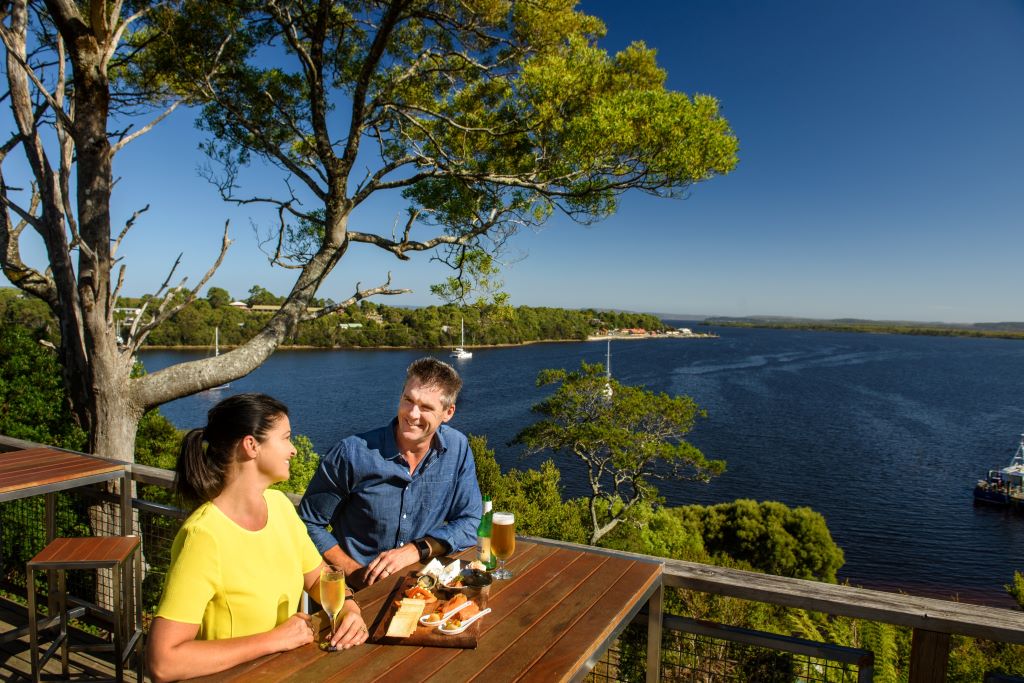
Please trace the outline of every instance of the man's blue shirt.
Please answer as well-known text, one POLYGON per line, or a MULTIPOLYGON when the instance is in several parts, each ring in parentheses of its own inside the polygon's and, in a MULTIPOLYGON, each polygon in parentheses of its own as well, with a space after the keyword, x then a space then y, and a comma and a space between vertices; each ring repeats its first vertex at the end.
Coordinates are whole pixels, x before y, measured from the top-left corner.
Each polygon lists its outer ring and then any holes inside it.
POLYGON ((337 543, 353 559, 364 565, 382 551, 399 547, 421 537, 430 536, 446 543, 452 552, 475 545, 476 532, 482 513, 482 505, 473 456, 465 435, 443 424, 435 434, 431 449, 410 475, 407 460, 399 452, 395 437, 396 419, 387 426, 346 438, 323 456, 300 504, 299 513, 321 555, 337 543))

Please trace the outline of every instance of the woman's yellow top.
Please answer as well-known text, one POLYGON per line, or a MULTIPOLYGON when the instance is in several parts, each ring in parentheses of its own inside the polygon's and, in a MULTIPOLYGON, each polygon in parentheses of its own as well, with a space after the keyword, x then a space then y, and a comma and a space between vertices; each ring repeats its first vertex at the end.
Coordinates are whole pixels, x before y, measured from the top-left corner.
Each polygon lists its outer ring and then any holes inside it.
POLYGON ((282 492, 269 489, 263 493, 269 510, 265 528, 253 532, 242 528, 210 502, 205 503, 189 516, 176 536, 171 553, 171 562, 157 616, 182 623, 199 624, 198 640, 215 640, 267 632, 296 613, 304 584, 304 575, 318 567, 321 559, 293 505, 282 492))

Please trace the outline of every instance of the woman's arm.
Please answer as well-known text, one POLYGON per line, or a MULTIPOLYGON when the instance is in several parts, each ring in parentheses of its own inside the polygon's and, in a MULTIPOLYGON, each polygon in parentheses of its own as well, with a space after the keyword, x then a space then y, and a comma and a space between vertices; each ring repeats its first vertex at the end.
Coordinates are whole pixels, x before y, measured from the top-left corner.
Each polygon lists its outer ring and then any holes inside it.
POLYGON ((216 673, 267 654, 290 650, 313 641, 314 636, 309 615, 297 613, 270 631, 249 636, 218 640, 195 640, 200 625, 174 621, 160 617, 155 618, 151 626, 147 644, 148 671, 154 682, 159 683, 216 673))

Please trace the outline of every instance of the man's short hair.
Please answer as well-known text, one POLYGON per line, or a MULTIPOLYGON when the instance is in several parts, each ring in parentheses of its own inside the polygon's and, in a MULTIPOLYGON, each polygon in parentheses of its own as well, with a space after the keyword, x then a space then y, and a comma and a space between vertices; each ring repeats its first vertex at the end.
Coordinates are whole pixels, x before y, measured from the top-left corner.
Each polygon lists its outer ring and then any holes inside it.
POLYGON ((436 387, 442 391, 442 401, 445 408, 454 404, 462 385, 462 381, 457 372, 452 366, 433 357, 426 357, 415 360, 407 369, 407 377, 406 382, 414 378, 418 379, 423 386, 436 387))

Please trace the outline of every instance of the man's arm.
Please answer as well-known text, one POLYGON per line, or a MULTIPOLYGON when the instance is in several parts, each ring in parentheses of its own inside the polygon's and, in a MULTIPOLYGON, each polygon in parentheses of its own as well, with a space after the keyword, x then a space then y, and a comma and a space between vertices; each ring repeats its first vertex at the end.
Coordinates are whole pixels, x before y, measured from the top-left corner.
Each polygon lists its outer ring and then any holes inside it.
POLYGON ((332 554, 339 562, 339 566, 345 567, 344 561, 356 562, 338 546, 338 539, 327 529, 339 505, 343 505, 347 499, 349 489, 343 466, 344 442, 340 442, 321 458, 316 471, 310 481, 298 509, 299 515, 306 527, 309 535, 317 549, 329 564, 335 561, 327 554, 335 549, 342 555, 332 554))
POLYGON ((476 544, 476 531, 482 515, 482 499, 477 479, 474 459, 471 449, 466 441, 454 483, 455 489, 452 503, 444 524, 426 532, 427 536, 448 545, 448 553, 471 547, 476 544))

